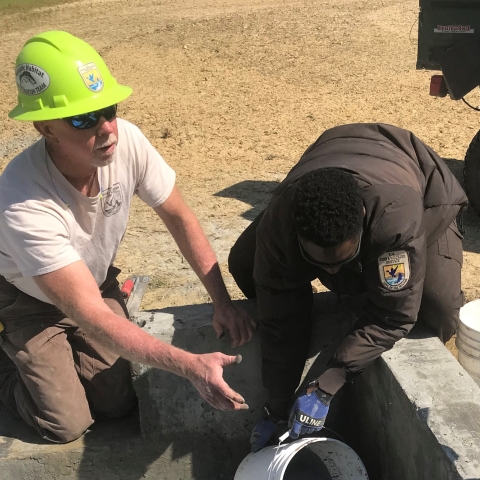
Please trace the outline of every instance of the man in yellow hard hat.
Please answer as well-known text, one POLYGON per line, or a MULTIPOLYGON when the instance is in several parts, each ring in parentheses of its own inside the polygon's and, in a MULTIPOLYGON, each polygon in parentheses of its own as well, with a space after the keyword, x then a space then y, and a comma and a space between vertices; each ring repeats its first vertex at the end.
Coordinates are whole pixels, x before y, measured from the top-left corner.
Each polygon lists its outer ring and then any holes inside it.
POLYGON ((118 84, 97 52, 85 42, 65 32, 51 31, 32 37, 24 46, 16 61, 18 104, 10 113, 11 118, 32 122, 42 138, 11 161, 0 178, 0 322, 4 328, 0 338, 0 400, 49 441, 64 443, 80 437, 92 423, 96 412, 109 417, 123 416, 134 406, 136 400, 131 384, 128 360, 170 371, 190 380, 202 397, 215 407, 224 410, 248 409, 241 396, 227 385, 222 376, 222 367, 232 364, 236 358, 218 353, 195 355, 162 342, 127 320, 128 314, 116 280, 119 270, 112 266, 119 245, 126 229, 131 200, 135 193, 159 215, 212 298, 214 309, 213 325, 218 336, 229 330, 234 346, 249 342, 256 324, 247 314, 234 308, 223 281, 215 255, 194 214, 185 203, 175 184, 175 174, 138 128, 116 116, 117 104, 131 95, 131 88, 118 84))

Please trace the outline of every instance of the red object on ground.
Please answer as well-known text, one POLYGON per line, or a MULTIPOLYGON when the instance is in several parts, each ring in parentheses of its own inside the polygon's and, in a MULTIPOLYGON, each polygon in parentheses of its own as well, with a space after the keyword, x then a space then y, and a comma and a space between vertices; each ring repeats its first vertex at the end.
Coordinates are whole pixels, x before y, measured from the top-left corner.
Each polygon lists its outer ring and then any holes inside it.
POLYGON ((128 298, 130 295, 132 291, 135 284, 133 279, 127 279, 122 286, 120 290, 121 291, 124 298, 128 298))
POLYGON ((448 92, 446 84, 443 75, 434 75, 431 77, 430 88, 430 95, 433 96, 440 97, 444 97, 446 96, 448 92))

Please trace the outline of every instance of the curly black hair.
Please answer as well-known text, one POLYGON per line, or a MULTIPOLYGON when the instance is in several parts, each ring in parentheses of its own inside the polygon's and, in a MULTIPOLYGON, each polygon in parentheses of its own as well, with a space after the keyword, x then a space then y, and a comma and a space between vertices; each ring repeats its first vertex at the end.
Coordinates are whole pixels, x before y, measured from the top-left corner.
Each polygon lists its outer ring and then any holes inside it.
POLYGON ((353 176, 339 169, 333 168, 321 168, 305 174, 297 181, 291 205, 294 223, 298 234, 303 238, 323 248, 334 247, 356 237, 361 231, 364 213, 362 200, 359 187, 353 176))

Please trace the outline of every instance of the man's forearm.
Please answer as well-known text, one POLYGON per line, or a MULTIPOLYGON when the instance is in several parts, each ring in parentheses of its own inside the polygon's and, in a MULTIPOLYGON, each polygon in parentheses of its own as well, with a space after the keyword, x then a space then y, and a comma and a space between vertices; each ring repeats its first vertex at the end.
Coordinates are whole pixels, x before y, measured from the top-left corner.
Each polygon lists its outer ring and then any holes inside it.
POLYGON ((60 296, 53 290, 47 290, 46 292, 59 309, 72 319, 89 335, 95 338, 109 350, 130 361, 169 371, 186 378, 194 367, 196 355, 190 353, 163 342, 148 334, 135 324, 124 318, 113 313, 101 299, 97 291, 95 293, 101 300, 97 304, 89 305, 85 301, 78 305, 73 304, 75 300, 66 296, 60 296))
POLYGON ((104 313, 92 316, 88 319, 80 318, 72 312, 77 321, 89 335, 93 336, 100 341, 103 345, 127 360, 166 370, 183 377, 188 377, 193 370, 196 355, 185 351, 164 342, 150 335, 133 323, 126 319, 118 316, 113 313, 104 313))
POLYGON ((205 287, 212 300, 215 307, 219 307, 223 304, 230 302, 230 297, 224 283, 216 256, 200 224, 192 211, 189 209, 184 212, 183 217, 178 217, 173 221, 164 220, 170 232, 178 245, 181 252, 200 280, 205 287))
POLYGON ((215 254, 195 215, 184 201, 176 186, 165 202, 154 209, 157 214, 163 221, 172 235, 182 253, 206 289, 211 298, 214 307, 213 324, 218 339, 222 337, 226 331, 230 334, 233 348, 250 341, 256 329, 256 323, 247 313, 235 307, 226 288, 215 254))

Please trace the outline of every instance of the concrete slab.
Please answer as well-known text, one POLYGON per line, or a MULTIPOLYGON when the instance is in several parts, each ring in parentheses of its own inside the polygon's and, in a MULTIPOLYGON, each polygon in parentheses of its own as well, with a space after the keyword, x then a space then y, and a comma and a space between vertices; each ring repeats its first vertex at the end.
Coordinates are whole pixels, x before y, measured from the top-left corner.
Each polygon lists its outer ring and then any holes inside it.
POLYGON ((231 459, 221 453, 216 453, 214 461, 202 462, 204 458, 212 459, 212 448, 217 452, 222 452, 226 449, 233 449, 232 442, 212 443, 204 435, 198 434, 184 435, 180 425, 178 433, 155 439, 143 438, 140 434, 138 414, 125 419, 97 424, 80 439, 65 445, 45 444, 21 421, 15 421, 7 415, 4 408, 0 408, 0 480, 153 480, 186 480, 196 478, 232 480, 221 472, 217 477, 213 472, 220 472, 232 465, 231 459))
POLYGON ((0 480, 60 479, 99 479, 141 478, 146 469, 138 476, 126 476, 139 468, 138 463, 122 462, 132 455, 129 451, 135 449, 136 443, 140 437, 138 414, 118 421, 105 423, 98 423, 80 439, 65 445, 50 444, 42 441, 36 432, 20 420, 16 420, 7 414, 3 406, 0 410, 0 480))

